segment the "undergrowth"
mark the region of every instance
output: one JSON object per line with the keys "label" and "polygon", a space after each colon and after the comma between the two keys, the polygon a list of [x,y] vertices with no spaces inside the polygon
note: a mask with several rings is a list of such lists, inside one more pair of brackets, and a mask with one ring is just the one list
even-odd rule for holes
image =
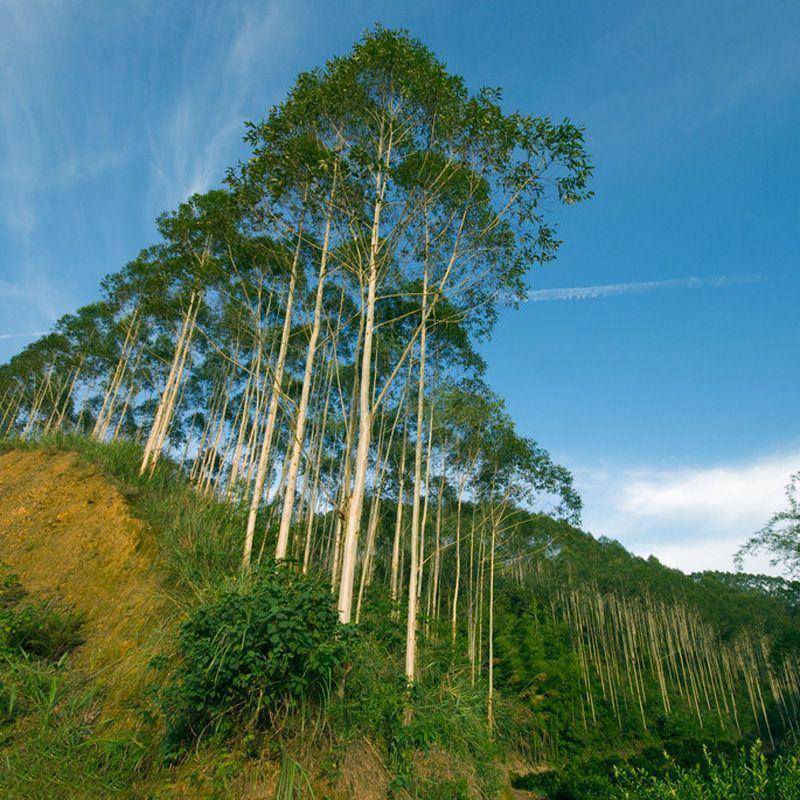
{"label": "undergrowth", "polygon": [[136,776],[143,751],[140,744],[123,735],[98,735],[96,724],[102,700],[94,682],[70,667],[70,654],[82,643],[81,616],[53,601],[32,597],[9,568],[0,566],[0,798],[108,797],[123,792]]}
{"label": "undergrowth", "polygon": [[707,752],[702,763],[690,768],[668,765],[664,775],[653,775],[645,770],[621,770],[616,773],[617,785],[608,795],[609,800],[796,800],[800,795],[800,762],[796,756],[778,756],[770,761],[762,752],[760,743],[756,743],[748,750],[743,750],[732,758],[713,758]]}
{"label": "undergrowth", "polygon": [[167,748],[173,756],[180,747],[206,737],[229,734],[236,723],[246,729],[271,729],[276,715],[286,716],[308,704],[325,705],[334,685],[341,677],[347,648],[348,628],[339,625],[336,610],[329,590],[314,578],[301,574],[291,565],[262,565],[249,574],[230,579],[212,601],[198,606],[180,628],[179,661],[161,695],[161,704],[167,723]]}

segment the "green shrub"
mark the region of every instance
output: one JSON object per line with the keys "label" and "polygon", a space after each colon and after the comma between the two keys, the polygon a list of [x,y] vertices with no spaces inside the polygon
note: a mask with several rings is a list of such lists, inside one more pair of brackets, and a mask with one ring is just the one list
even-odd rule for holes
{"label": "green shrub", "polygon": [[171,756],[177,755],[181,746],[206,734],[227,734],[236,720],[263,728],[270,723],[276,711],[326,699],[332,684],[343,671],[348,631],[340,625],[329,589],[313,577],[301,575],[290,565],[271,565],[257,569],[253,574],[227,583],[214,600],[197,608],[181,628],[179,644],[180,661],[160,697],[167,722],[167,748]]}
{"label": "green shrub", "polygon": [[424,796],[429,800],[470,800],[473,796],[465,779],[460,779],[455,781],[449,780],[427,782],[423,788]]}
{"label": "green shrub", "polygon": [[800,762],[796,756],[780,756],[770,763],[763,754],[759,742],[746,751],[742,751],[736,757],[715,759],[706,753],[705,762],[690,769],[676,767],[664,776],[654,776],[642,770],[623,770],[618,773],[618,785],[610,800],[796,800],[800,795]]}
{"label": "green shrub", "polygon": [[26,593],[17,576],[6,565],[0,565],[0,614],[16,606],[26,597]]}
{"label": "green shrub", "polygon": [[29,600],[16,575],[4,568],[0,573],[0,650],[23,654],[55,663],[82,643],[81,630],[83,619],[81,615],[60,607],[51,601]]}
{"label": "green shrub", "polygon": [[588,763],[585,761],[572,764],[563,769],[533,774],[516,779],[513,783],[514,787],[542,794],[551,800],[603,800],[610,797],[613,787],[612,780],[599,763]]}
{"label": "green shrub", "polygon": [[6,615],[0,631],[0,639],[7,649],[20,650],[35,657],[54,662],[77,647],[82,643],[81,628],[83,620],[80,614],[60,609],[48,601],[41,601],[23,605],[12,613]]}

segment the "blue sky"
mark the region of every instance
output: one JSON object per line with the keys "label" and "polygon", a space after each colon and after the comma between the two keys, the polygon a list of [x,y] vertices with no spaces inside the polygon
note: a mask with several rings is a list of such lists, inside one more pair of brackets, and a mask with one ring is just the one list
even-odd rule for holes
{"label": "blue sky", "polygon": [[595,199],[585,205],[558,213],[564,245],[557,261],[532,275],[534,298],[517,311],[502,314],[495,337],[485,348],[492,387],[505,396],[522,432],[536,438],[574,471],[586,502],[585,527],[674,566],[730,568],[732,551],[782,502],[783,484],[800,465],[798,304],[800,300],[800,3],[792,2],[426,2],[359,2],[0,0],[0,359],[5,360],[60,315],[97,297],[99,280],[153,240],[153,218],[188,195],[218,183],[226,167],[242,155],[242,120],[259,118],[288,88],[297,72],[345,50],[373,22],[409,28],[473,86],[503,86],[506,106],[583,123],[596,164]]}

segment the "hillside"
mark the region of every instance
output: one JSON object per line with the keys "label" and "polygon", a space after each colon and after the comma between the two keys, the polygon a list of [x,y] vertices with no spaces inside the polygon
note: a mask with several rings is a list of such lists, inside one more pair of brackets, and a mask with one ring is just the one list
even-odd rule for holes
{"label": "hillside", "polygon": [[[260,737],[255,758],[251,737],[234,737],[233,746],[212,740],[195,752],[184,753],[178,763],[164,759],[164,721],[154,696],[164,677],[154,666],[159,657],[173,659],[178,626],[223,577],[213,574],[225,561],[224,552],[205,549],[204,532],[224,547],[224,532],[232,521],[220,504],[203,502],[168,463],[162,466],[152,482],[137,479],[138,449],[99,446],[76,438],[51,440],[43,449],[19,442],[0,456],[0,577],[12,577],[35,608],[40,602],[47,612],[35,620],[41,640],[56,639],[78,618],[79,634],[56,660],[33,649],[20,655],[0,639],[0,705],[8,704],[0,719],[0,795],[11,798],[52,797],[266,798],[277,797],[385,798],[393,777],[390,757],[357,730],[341,723],[334,743],[327,735],[307,741],[302,727]],[[476,769],[435,748],[412,755],[421,781],[447,784],[446,774],[477,787]],[[176,530],[162,524],[175,513],[185,515]],[[288,754],[302,755],[305,769]],[[398,797],[410,796],[398,785]]]}
{"label": "hillside", "polygon": [[80,462],[74,453],[46,454],[40,451],[14,452],[0,455],[0,551],[4,563],[18,576],[26,590],[35,595],[50,597],[79,613],[83,619],[82,632],[88,644],[81,648],[76,667],[99,675],[108,686],[136,691],[135,666],[143,661],[142,652],[152,648],[145,621],[163,618],[164,610],[153,569],[155,546],[152,533],[134,517],[121,493],[92,466]]}
{"label": "hillside", "polygon": [[[81,617],[79,645],[54,661],[5,651],[0,692],[14,692],[16,711],[0,718],[0,788],[7,797],[305,797],[409,797],[534,796],[553,789],[557,796],[592,797],[575,784],[574,769],[601,774],[613,764],[654,760],[663,747],[689,764],[702,743],[725,753],[738,742],[773,736],[775,745],[794,726],[787,676],[796,662],[798,633],[792,584],[764,587],[744,577],[688,576],[630,555],[616,543],[598,541],[566,523],[532,515],[525,524],[534,567],[523,576],[507,575],[499,585],[496,619],[496,735],[485,735],[485,661],[471,681],[434,619],[423,649],[424,667],[412,728],[387,726],[386,713],[403,699],[385,681],[397,667],[397,628],[390,607],[371,606],[370,620],[352,646],[344,694],[280,713],[277,730],[249,724],[221,735],[204,735],[199,747],[163,761],[170,710],[156,698],[175,666],[179,627],[199,608],[209,614],[231,568],[226,535],[239,524],[217,501],[201,498],[167,461],[150,481],[137,477],[138,450],[127,446],[105,446],[74,438],[53,440],[44,448],[13,449],[0,455],[0,544],[3,562],[33,600],[47,603],[51,614],[76,613]],[[660,672],[649,658],[662,641],[672,641],[678,656]],[[713,670],[730,648],[730,669],[748,673],[729,684]],[[682,621],[690,643],[670,639],[674,618]],[[754,644],[768,648],[762,662]],[[52,696],[35,689],[53,685]]]}

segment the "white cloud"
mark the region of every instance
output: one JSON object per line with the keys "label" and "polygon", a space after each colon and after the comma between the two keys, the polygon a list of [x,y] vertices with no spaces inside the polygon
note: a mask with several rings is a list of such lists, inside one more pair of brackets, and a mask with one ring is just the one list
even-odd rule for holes
{"label": "white cloud", "polygon": [[750,284],[765,281],[765,276],[756,274],[748,275],[738,275],[707,277],[692,277],[641,282],[632,282],[592,286],[535,290],[530,293],[528,299],[534,302],[595,299],[606,297],[649,292],[662,289],[679,288],[718,288],[731,285]]}
{"label": "white cloud", "polygon": [[[784,504],[784,487],[790,476],[800,468],[800,448],[790,452],[770,455],[744,462],[725,463],[708,466],[672,468],[646,467],[615,469],[575,469],[576,482],[585,500],[584,525],[592,533],[617,539],[639,556],[654,555],[665,564],[688,572],[705,569],[732,570],[734,552]],[[748,570],[776,573],[766,555],[752,560],[745,565]]]}
{"label": "white cloud", "polygon": [[0,333],[0,340],[5,340],[19,338],[28,338],[33,339],[45,335],[45,332],[41,331],[31,331],[29,332],[7,333]]}
{"label": "white cloud", "polygon": [[[161,209],[173,206],[192,194],[206,191],[221,180],[225,168],[235,160],[238,146],[245,131],[244,122],[254,95],[259,96],[258,111],[260,115],[277,97],[279,87],[272,83],[275,62],[289,52],[296,27],[297,7],[274,0],[263,4],[242,0],[226,8],[225,20],[221,22],[215,3],[197,7],[193,15],[204,22],[195,26],[185,38],[181,60],[181,73],[173,77],[180,88],[167,112],[157,108],[148,134],[153,166],[148,205]],[[215,31],[210,49],[208,36],[210,31]]]}
{"label": "white cloud", "polygon": [[[3,327],[19,330],[41,331],[45,327],[53,323],[70,305],[70,298],[50,282],[32,277],[11,281],[0,279],[0,321],[4,322]],[[13,338],[41,334],[35,333],[29,334],[13,333]],[[8,335],[0,338],[10,338]]]}

